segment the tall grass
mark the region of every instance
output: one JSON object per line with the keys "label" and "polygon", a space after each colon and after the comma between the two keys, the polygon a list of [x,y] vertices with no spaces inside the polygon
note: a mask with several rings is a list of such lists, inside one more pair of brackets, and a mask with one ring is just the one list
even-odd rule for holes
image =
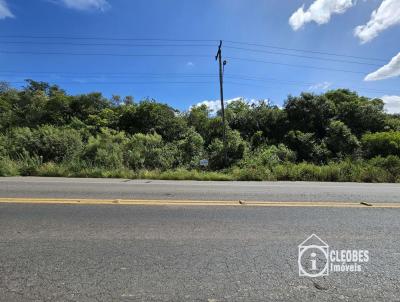
{"label": "tall grass", "polygon": [[0,158],[0,176],[14,176],[18,175],[29,176],[72,177],[78,177],[140,179],[183,180],[220,181],[303,181],[342,182],[368,182],[372,183],[393,182],[400,182],[400,161],[399,157],[378,158],[368,161],[354,161],[348,160],[329,163],[325,165],[317,165],[309,163],[294,163],[286,162],[267,167],[262,165],[246,165],[221,171],[209,171],[191,170],[182,168],[163,171],[157,170],[132,170],[125,167],[118,168],[100,167],[84,161],[78,160],[58,163],[48,162],[43,164],[40,157],[22,157],[14,161],[8,157]]}
{"label": "tall grass", "polygon": [[15,162],[11,160],[7,157],[3,158],[0,158],[0,176],[12,176],[19,175],[19,168],[16,162]]}

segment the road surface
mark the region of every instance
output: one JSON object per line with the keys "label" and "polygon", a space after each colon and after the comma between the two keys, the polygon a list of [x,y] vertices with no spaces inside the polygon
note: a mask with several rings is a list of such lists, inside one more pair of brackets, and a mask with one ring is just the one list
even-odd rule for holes
{"label": "road surface", "polygon": [[151,199],[178,200],[232,200],[265,201],[290,201],[294,202],[301,201],[357,202],[400,202],[400,184],[375,184],[341,183],[291,182],[212,182],[178,181],[136,180],[106,179],[79,179],[57,178],[25,178],[18,177],[14,178],[0,178],[0,197],[57,198],[87,198],[110,199]]}
{"label": "road surface", "polygon": [[[0,301],[219,301],[399,301],[400,283],[400,209],[366,207],[362,208],[308,207],[276,207],[161,205],[83,205],[30,203],[26,204],[0,202]],[[279,200],[279,193],[286,194],[282,200],[297,202],[323,199],[329,202],[351,199],[358,200],[364,196],[369,202],[396,202],[397,185],[322,184],[310,183],[231,183],[159,182],[106,180],[24,179],[4,179],[0,180],[0,197],[61,198],[165,198],[203,200],[228,200],[242,198],[246,200]],[[331,272],[329,276],[315,278],[299,277],[298,264],[298,245],[314,232],[329,244],[331,250],[352,249],[369,251],[370,261],[362,264],[362,272]],[[330,192],[326,197],[322,192]]]}

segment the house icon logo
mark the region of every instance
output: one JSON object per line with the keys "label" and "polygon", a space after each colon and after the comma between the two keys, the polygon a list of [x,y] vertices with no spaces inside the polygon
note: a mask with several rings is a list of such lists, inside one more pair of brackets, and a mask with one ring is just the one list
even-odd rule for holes
{"label": "house icon logo", "polygon": [[329,274],[329,245],[316,235],[313,234],[310,236],[298,246],[298,258],[299,276],[303,276],[315,278],[315,277],[328,276]]}

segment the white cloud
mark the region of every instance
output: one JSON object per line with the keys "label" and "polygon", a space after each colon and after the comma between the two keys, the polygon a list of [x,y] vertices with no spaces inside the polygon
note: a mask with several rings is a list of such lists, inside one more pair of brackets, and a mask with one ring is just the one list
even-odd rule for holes
{"label": "white cloud", "polygon": [[[202,105],[206,105],[211,112],[211,113],[215,113],[219,110],[221,109],[221,104],[220,100],[216,100],[210,101],[207,100],[205,101],[200,102],[193,106],[191,107],[197,107]],[[224,101],[225,105],[226,105],[234,101],[237,101],[243,98],[240,97],[239,97],[232,99]]]}
{"label": "white cloud", "polygon": [[400,23],[400,0],[384,0],[383,1],[377,10],[373,11],[370,19],[367,24],[356,27],[354,32],[356,36],[360,39],[363,44],[373,39],[379,35],[379,33],[385,30],[390,27]]}
{"label": "white cloud", "polygon": [[0,19],[11,18],[15,17],[14,16],[8,7],[8,6],[5,0],[0,0]]}
{"label": "white cloud", "polygon": [[298,30],[302,28],[305,24],[313,21],[320,25],[325,24],[329,22],[333,14],[341,14],[345,12],[350,8],[355,5],[356,0],[315,0],[307,10],[304,10],[304,5],[301,7],[289,18],[289,23],[294,31]]}
{"label": "white cloud", "polygon": [[196,65],[192,62],[190,61],[186,63],[186,66],[189,67],[193,67]]}
{"label": "white cloud", "polygon": [[104,11],[111,7],[107,0],[60,0],[61,4],[62,3],[69,8],[80,10],[95,10]]}
{"label": "white cloud", "polygon": [[388,113],[395,114],[395,113],[399,114],[400,112],[400,96],[392,96],[386,95],[380,98],[385,102],[385,108]]}
{"label": "white cloud", "polygon": [[367,75],[364,80],[367,81],[374,81],[386,79],[398,76],[400,76],[400,52],[394,57],[393,57],[391,61],[387,64],[375,71]]}
{"label": "white cloud", "polygon": [[329,82],[325,81],[325,82],[318,83],[313,85],[309,87],[309,90],[325,90],[329,88],[332,84],[333,83]]}

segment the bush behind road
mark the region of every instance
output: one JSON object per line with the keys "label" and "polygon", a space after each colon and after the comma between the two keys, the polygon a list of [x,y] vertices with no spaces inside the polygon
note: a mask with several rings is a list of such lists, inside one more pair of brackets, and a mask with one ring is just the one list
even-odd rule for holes
{"label": "bush behind road", "polygon": [[[132,97],[126,97],[124,103],[120,102],[121,98],[106,99],[99,93],[71,96],[56,86],[29,80],[27,86],[19,91],[4,84],[0,86],[0,176],[27,175],[47,176],[102,177],[214,180],[284,180],[382,182],[400,182],[400,117],[384,113],[382,100],[365,98],[345,89],[333,90],[321,95],[304,93],[297,97],[289,96],[282,109],[263,101],[250,105],[242,99],[231,103],[226,107],[227,125],[227,166],[224,161],[224,151],[220,114],[212,115],[206,106],[193,107],[187,112],[180,112],[168,106],[149,99],[135,104]],[[199,166],[199,160],[209,158],[209,166],[206,170]]]}

